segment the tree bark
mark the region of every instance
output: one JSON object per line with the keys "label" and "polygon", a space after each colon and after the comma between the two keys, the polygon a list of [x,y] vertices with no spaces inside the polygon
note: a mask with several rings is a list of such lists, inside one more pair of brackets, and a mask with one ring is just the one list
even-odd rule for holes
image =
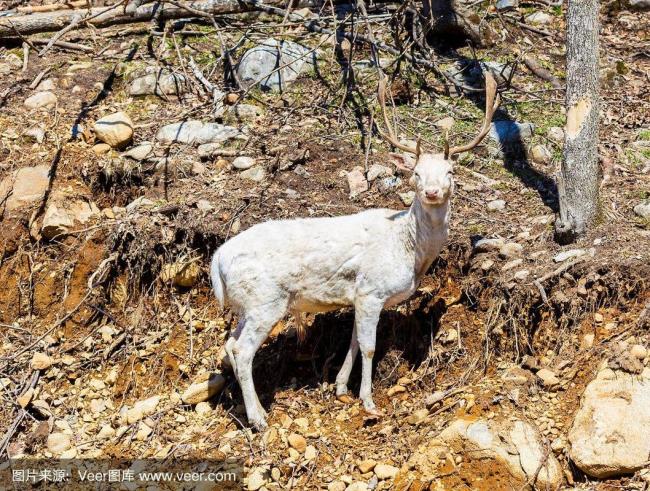
{"label": "tree bark", "polygon": [[598,0],[568,0],[566,45],[567,49],[566,112],[565,144],[560,178],[558,183],[560,215],[556,223],[556,239],[564,243],[572,242],[593,224],[598,215],[599,197],[598,127],[599,117],[599,17]]}
{"label": "tree bark", "polygon": [[[76,16],[82,14],[86,20],[82,20],[82,25],[86,23],[98,27],[149,21],[154,17],[161,20],[191,17],[187,10],[176,6],[157,2],[140,6],[131,13],[125,13],[123,6],[98,7],[82,10],[67,10],[18,16],[0,17],[0,38],[5,37],[15,36],[17,32],[24,35],[46,32],[59,31],[71,23]],[[239,13],[255,10],[236,0],[201,0],[187,3],[191,8],[215,15]],[[319,5],[319,0],[301,0],[296,7],[309,7]],[[281,0],[267,0],[268,5],[284,6],[285,2]]]}

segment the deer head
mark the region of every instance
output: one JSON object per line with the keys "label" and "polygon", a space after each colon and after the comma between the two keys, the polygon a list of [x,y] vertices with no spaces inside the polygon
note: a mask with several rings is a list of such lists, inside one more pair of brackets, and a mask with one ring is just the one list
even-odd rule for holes
{"label": "deer head", "polygon": [[466,152],[474,148],[482,141],[489,131],[493,115],[500,103],[496,82],[490,72],[485,72],[486,103],[485,116],[481,129],[474,139],[467,144],[450,148],[446,137],[442,153],[423,152],[418,137],[415,147],[403,144],[397,139],[386,108],[386,77],[380,77],[378,92],[378,98],[382,111],[386,131],[378,130],[384,140],[406,153],[400,154],[391,154],[397,167],[408,172],[412,172],[411,182],[414,186],[419,199],[424,205],[438,206],[446,202],[453,191],[453,181],[452,174],[454,157],[461,153]]}

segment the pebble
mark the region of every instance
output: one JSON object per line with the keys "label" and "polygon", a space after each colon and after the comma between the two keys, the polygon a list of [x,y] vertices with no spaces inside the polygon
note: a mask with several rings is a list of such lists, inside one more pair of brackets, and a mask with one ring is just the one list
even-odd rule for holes
{"label": "pebble", "polygon": [[255,467],[249,474],[247,478],[247,489],[250,491],[256,491],[263,487],[266,484],[267,480],[266,476],[267,472],[264,468]]}
{"label": "pebble", "polygon": [[110,438],[115,435],[116,431],[110,425],[104,424],[101,428],[97,436],[98,438],[102,439],[106,439]]}
{"label": "pebble", "polygon": [[120,111],[103,117],[94,122],[93,128],[97,139],[106,143],[115,148],[122,148],[132,141],[134,125],[130,117],[124,112]]}
{"label": "pebble", "polygon": [[413,191],[409,191],[402,193],[398,193],[398,195],[403,203],[407,206],[410,206],[413,202],[415,198],[415,192]]}
{"label": "pebble", "polygon": [[399,470],[397,467],[391,465],[385,464],[377,464],[374,469],[374,472],[378,479],[383,480],[390,479],[394,478],[397,474]]}
{"label": "pebble", "polygon": [[24,135],[27,137],[31,138],[38,143],[43,143],[43,142],[45,138],[45,130],[40,127],[36,126],[30,128],[26,131]]}
{"label": "pebble", "polygon": [[127,157],[137,161],[141,161],[146,159],[148,157],[152,156],[153,149],[153,145],[149,142],[143,142],[121,154],[123,157]]}
{"label": "pebble", "polygon": [[501,199],[496,199],[498,200],[493,200],[487,203],[487,209],[490,211],[502,211],[505,209],[506,205],[506,201]]}
{"label": "pebble", "polygon": [[45,370],[52,366],[53,362],[51,357],[44,353],[37,352],[33,356],[31,361],[31,365],[32,369],[37,370]]}
{"label": "pebble", "polygon": [[154,413],[160,401],[160,396],[153,396],[145,400],[139,401],[134,404],[133,408],[127,410],[126,417],[127,424],[131,424],[138,421],[147,416]]}
{"label": "pebble", "polygon": [[43,92],[38,92],[27,98],[24,102],[25,106],[31,109],[50,109],[55,107],[58,100],[56,96],[53,92],[47,91],[41,91]]}
{"label": "pebble", "polygon": [[370,166],[367,175],[367,180],[371,182],[380,177],[384,177],[393,175],[393,171],[391,168],[378,164],[374,164]]}
{"label": "pebble", "polygon": [[212,408],[209,403],[204,401],[205,402],[200,402],[195,406],[195,410],[198,415],[206,415],[212,412]]}
{"label": "pebble", "polygon": [[373,470],[377,464],[376,460],[371,459],[367,459],[362,461],[358,462],[357,466],[362,474],[364,474]]}
{"label": "pebble", "polygon": [[258,165],[252,167],[241,172],[239,176],[244,179],[250,180],[255,182],[259,182],[263,181],[266,177],[266,172],[264,168]]}
{"label": "pebble", "polygon": [[101,143],[97,144],[92,147],[92,151],[97,155],[102,155],[106,154],[111,151],[111,147],[112,148],[109,144],[105,143]]}
{"label": "pebble", "polygon": [[317,455],[317,451],[315,447],[312,445],[308,445],[305,450],[304,456],[307,461],[315,459]]}
{"label": "pebble", "polygon": [[328,491],[345,491],[346,487],[346,484],[342,481],[338,480],[332,482],[328,484],[328,488],[327,486]]}
{"label": "pebble", "polygon": [[290,446],[296,450],[301,453],[305,452],[306,448],[306,441],[303,436],[296,433],[293,433],[288,436],[288,442]]}
{"label": "pebble", "polygon": [[71,437],[63,433],[53,433],[48,436],[47,443],[47,447],[50,452],[54,454],[61,454],[67,450],[71,448]]}
{"label": "pebble", "polygon": [[356,167],[351,171],[347,173],[347,180],[350,198],[353,198],[369,190],[369,186],[368,182],[364,177],[362,169],[360,167]]}
{"label": "pebble", "polygon": [[542,368],[537,372],[537,376],[539,377],[545,387],[552,387],[557,385],[561,382],[557,377],[554,372],[546,368]]}
{"label": "pebble", "polygon": [[562,262],[572,258],[579,257],[585,254],[587,252],[583,249],[570,249],[572,250],[563,251],[552,258],[556,262]]}
{"label": "pebble", "polygon": [[499,255],[505,258],[509,258],[517,256],[521,254],[523,250],[523,246],[515,242],[508,242],[503,245],[499,250]]}
{"label": "pebble", "polygon": [[546,165],[550,163],[552,159],[552,155],[550,151],[546,146],[538,144],[532,147],[531,152],[531,157],[534,163]]}
{"label": "pebble", "polygon": [[634,209],[634,213],[639,216],[645,219],[650,220],[650,201],[646,201],[635,206]]}
{"label": "pebble", "polygon": [[547,135],[549,139],[557,143],[562,143],[564,140],[564,132],[563,128],[559,127],[550,127],[548,130]]}
{"label": "pebble", "polygon": [[364,482],[358,481],[352,483],[345,488],[345,491],[367,491],[368,489],[368,485]]}
{"label": "pebble", "polygon": [[233,160],[232,165],[235,168],[241,170],[245,170],[253,167],[256,163],[255,159],[247,156],[239,156]]}
{"label": "pebble", "polygon": [[417,410],[410,415],[406,418],[406,422],[412,425],[416,425],[424,421],[428,416],[430,412],[426,409],[422,408]]}
{"label": "pebble", "polygon": [[595,335],[592,333],[584,334],[581,345],[584,349],[588,349],[594,346]]}
{"label": "pebble", "polygon": [[520,270],[515,273],[514,278],[519,281],[522,281],[526,279],[530,275],[530,271],[528,270]]}
{"label": "pebble", "polygon": [[192,384],[185,390],[181,396],[182,401],[187,404],[197,404],[208,400],[222,390],[225,384],[225,378],[220,373],[215,373],[207,375],[204,380],[200,380]]}
{"label": "pebble", "polygon": [[644,346],[639,344],[636,344],[631,347],[630,351],[631,355],[640,360],[642,360],[646,358],[648,354],[648,350]]}
{"label": "pebble", "polygon": [[497,251],[505,245],[505,240],[501,238],[484,238],[479,240],[474,243],[473,249],[475,253],[484,253],[493,251]]}
{"label": "pebble", "polygon": [[552,23],[553,17],[545,12],[537,11],[525,17],[526,23],[533,25],[546,25]]}

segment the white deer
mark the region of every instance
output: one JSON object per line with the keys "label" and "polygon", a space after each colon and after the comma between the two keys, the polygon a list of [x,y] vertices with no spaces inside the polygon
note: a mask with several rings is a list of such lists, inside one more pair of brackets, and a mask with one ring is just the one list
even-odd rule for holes
{"label": "white deer", "polygon": [[266,427],[266,413],[259,401],[252,378],[253,357],[278,321],[291,311],[301,331],[301,312],[319,313],[354,306],[355,318],[350,345],[344,362],[336,378],[336,396],[348,402],[348,381],[358,350],[362,355],[362,376],[360,395],[365,410],[370,414],[381,415],[372,399],[371,376],[377,325],[382,309],[399,304],[415,292],[422,278],[447,241],[449,228],[450,200],[454,187],[451,157],[477,146],[489,131],[491,119],[499,103],[495,80],[486,73],[486,113],[482,129],[471,143],[450,149],[446,144],[444,153],[421,153],[419,141],[415,148],[400,143],[395,136],[386,111],[384,79],[380,80],[378,95],[387,131],[379,134],[396,148],[415,155],[415,159],[392,153],[397,167],[413,173],[411,181],[416,191],[415,199],[407,211],[372,209],[348,216],[270,221],[256,225],[227,241],[214,254],[211,265],[211,278],[216,297],[222,306],[227,304],[239,313],[239,323],[224,348],[241,388],[249,423],[260,430]]}

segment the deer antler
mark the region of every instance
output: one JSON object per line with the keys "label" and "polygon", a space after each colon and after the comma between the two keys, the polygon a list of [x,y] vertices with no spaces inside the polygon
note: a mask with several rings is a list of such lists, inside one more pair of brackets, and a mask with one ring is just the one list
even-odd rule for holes
{"label": "deer antler", "polygon": [[485,81],[486,99],[485,118],[481,130],[473,140],[465,145],[453,147],[450,150],[446,145],[445,152],[445,158],[448,158],[452,155],[468,151],[474,148],[482,141],[489,131],[493,115],[500,103],[500,96],[497,92],[497,84],[493,76],[489,71],[485,71]]}
{"label": "deer antler", "polygon": [[378,98],[382,111],[384,122],[388,133],[383,132],[378,125],[378,131],[382,138],[395,147],[405,152],[415,154],[417,158],[420,153],[420,142],[418,138],[416,148],[400,143],[396,136],[386,108],[386,76],[380,76],[378,88]]}

